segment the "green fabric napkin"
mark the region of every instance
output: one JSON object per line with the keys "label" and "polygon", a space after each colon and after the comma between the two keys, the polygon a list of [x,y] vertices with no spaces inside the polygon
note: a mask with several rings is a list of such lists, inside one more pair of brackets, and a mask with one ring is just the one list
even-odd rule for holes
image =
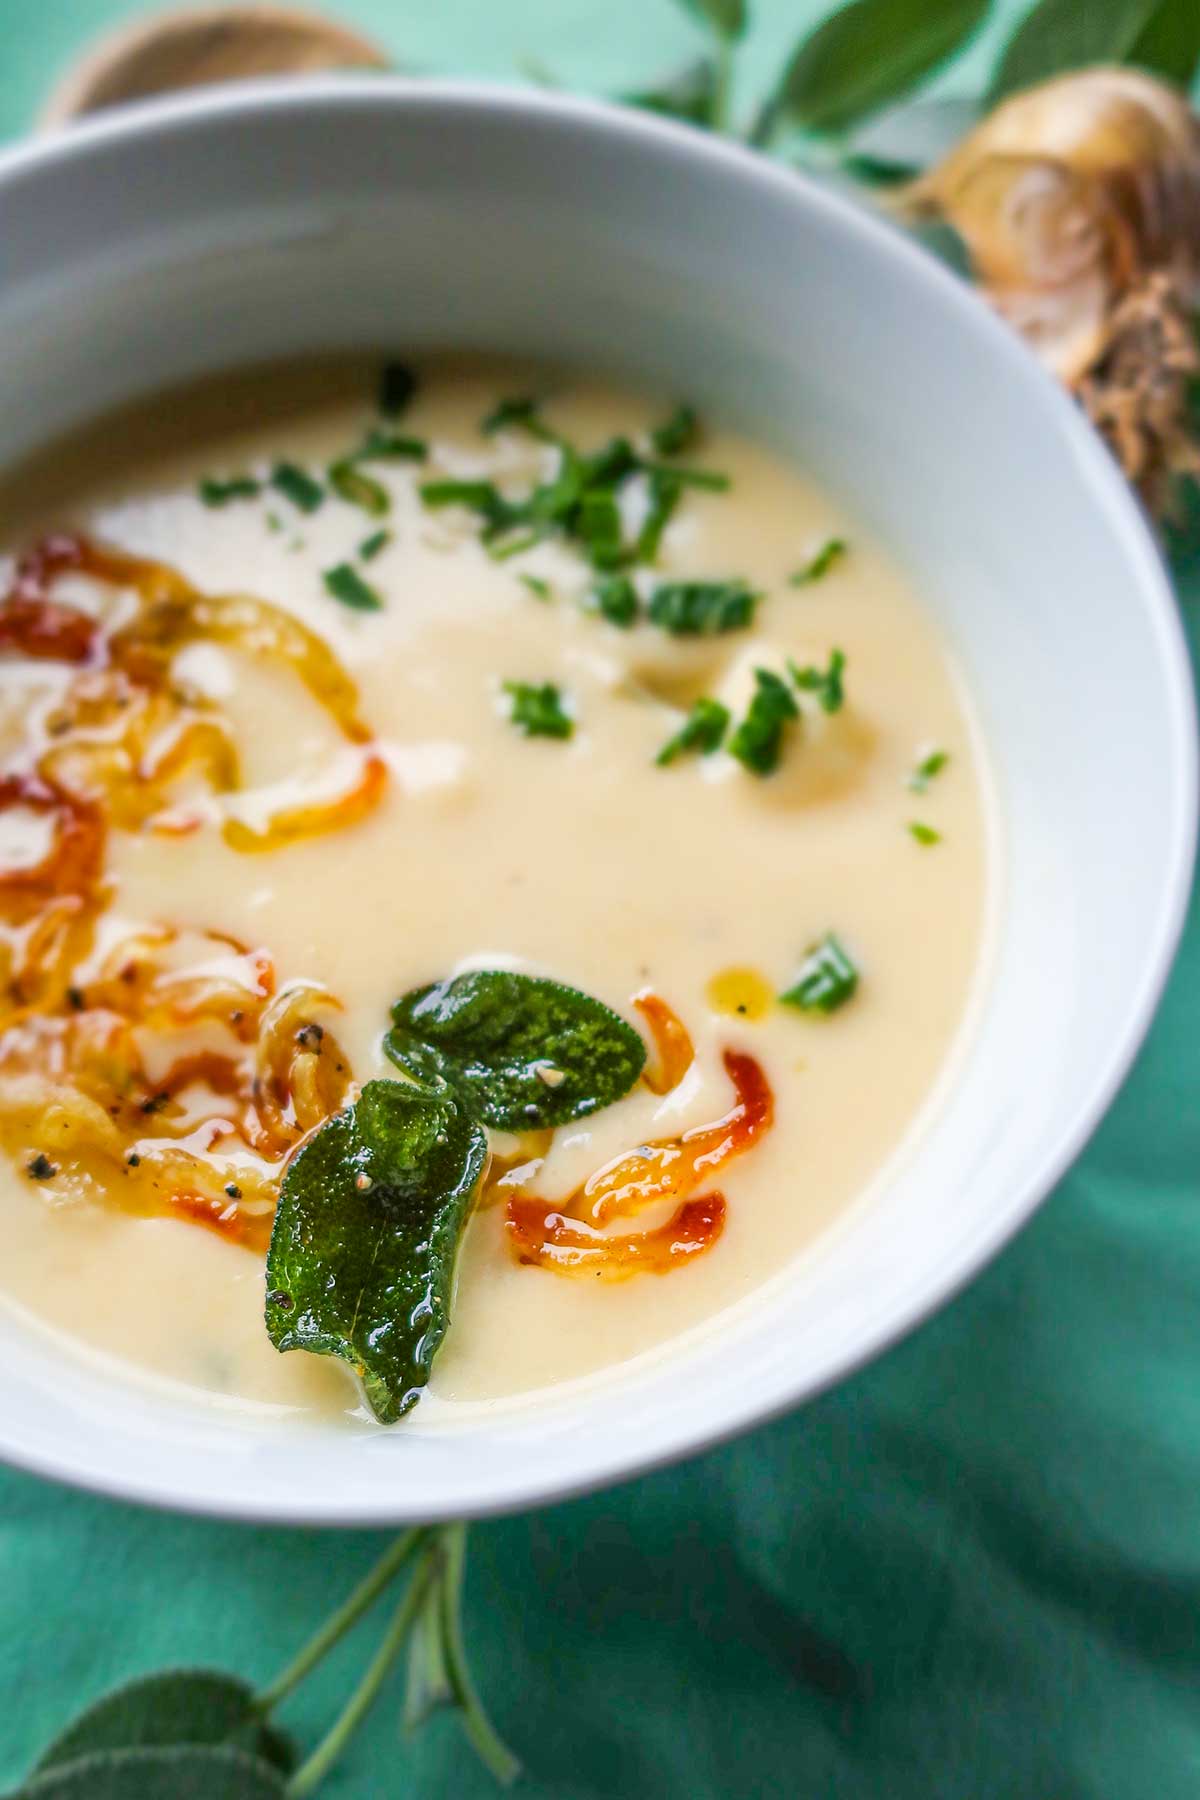
{"label": "green fabric napkin", "polygon": [[[1144,1055],[1088,1152],[1027,1231],[960,1300],[882,1361],[802,1412],[693,1463],[582,1501],[472,1531],[467,1627],[481,1687],[502,1731],[526,1759],[528,1800],[769,1800],[1194,1800],[1200,1785],[1200,1387],[1195,1379],[1200,1295],[1200,1125],[1192,1034],[1200,1002],[1200,919],[1193,915],[1174,980]],[[3,1473],[0,1487],[0,1780],[16,1779],[72,1709],[120,1678],[168,1662],[213,1662],[265,1680],[380,1552],[380,1536],[239,1528],[139,1512]],[[526,49],[577,84],[621,85],[687,54],[688,27],[665,0],[517,0],[502,8],[470,0],[340,7],[417,65],[505,75]],[[447,1716],[402,1742],[398,1688],[390,1692],[327,1792],[363,1800],[495,1794]],[[65,0],[36,9],[1,0],[0,133],[23,130],[54,71],[89,31],[135,9],[105,0]],[[333,1715],[362,1654],[345,1646],[286,1715],[310,1743]],[[763,0],[752,56],[764,69],[819,8]],[[1183,605],[1200,601],[1200,555],[1177,559]]]}

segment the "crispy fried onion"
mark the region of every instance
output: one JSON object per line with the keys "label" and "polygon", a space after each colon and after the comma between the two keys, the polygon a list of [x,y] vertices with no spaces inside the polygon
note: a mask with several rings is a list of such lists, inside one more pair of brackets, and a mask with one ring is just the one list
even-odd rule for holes
{"label": "crispy fried onion", "polygon": [[[332,799],[278,812],[259,830],[234,817],[223,821],[223,836],[239,852],[261,851],[353,822],[377,803],[387,771],[357,710],[356,687],[326,644],[299,621],[266,602],[242,595],[206,596],[164,564],[120,553],[75,533],[48,536],[20,559],[8,594],[0,602],[0,653],[63,663],[79,669],[44,721],[45,742],[36,765],[47,782],[85,801],[103,801],[111,825],[177,834],[197,827],[203,815],[171,805],[171,792],[185,775],[199,781],[217,796],[242,787],[238,751],[221,714],[206,696],[183,691],[173,678],[173,660],[183,648],[198,641],[226,645],[289,668],[331,717],[345,739],[363,749],[354,785]],[[68,574],[84,575],[135,599],[133,614],[108,626],[53,596],[56,581]]]}
{"label": "crispy fried onion", "polygon": [[331,996],[310,983],[277,988],[271,958],[217,932],[184,933],[163,928],[131,935],[107,952],[84,987],[72,988],[64,1012],[32,1013],[0,1035],[0,1141],[37,1178],[54,1179],[56,1196],[107,1199],[134,1213],[193,1218],[254,1249],[267,1243],[284,1161],[301,1139],[342,1103],[352,1080],[349,1065],[336,1040],[315,1016],[337,1005]]}
{"label": "crispy fried onion", "polygon": [[[0,864],[0,1143],[59,1199],[82,1195],[110,1199],[135,1212],[194,1219],[256,1249],[266,1244],[285,1159],[300,1140],[342,1103],[353,1078],[344,1054],[316,1017],[337,1003],[312,984],[278,985],[271,958],[219,933],[156,927],[126,936],[103,953],[96,948],[111,895],[105,879],[105,844],[109,827],[178,832],[198,822],[170,806],[170,790],[185,772],[220,794],[240,787],[239,755],[223,718],[206,699],[181,692],[171,676],[175,653],[196,640],[231,644],[289,667],[328,711],[347,740],[367,748],[357,784],[334,800],[275,814],[260,832],[229,819],[223,833],[234,849],[256,851],[350,823],[376,802],[385,776],[349,678],[324,643],[284,613],[252,598],[202,596],[172,569],[98,546],[78,535],[47,537],[21,559],[0,609],[0,655],[62,665],[65,679],[40,721],[30,720],[27,763],[0,777],[0,813],[38,845],[37,855]],[[122,592],[110,624],[54,597],[53,584],[70,573],[85,574]]]}
{"label": "crispy fried onion", "polygon": [[[518,1190],[507,1197],[505,1225],[511,1249],[518,1261],[570,1275],[620,1280],[640,1271],[666,1272],[709,1250],[723,1231],[726,1208],[721,1192],[694,1195],[726,1163],[749,1149],[772,1124],[773,1096],[760,1064],[747,1054],[726,1049],[723,1061],[736,1095],[735,1105],[721,1118],[678,1135],[642,1145],[603,1166],[561,1201],[546,1201]],[[658,1054],[658,1066],[642,1078],[655,1094],[669,1091],[661,1083],[671,1074],[675,1086],[691,1064],[693,1053],[685,1028],[660,996],[642,993],[633,1002],[652,1029]],[[674,1203],[674,1211],[658,1226],[635,1233],[614,1233],[606,1229],[612,1222],[632,1217],[655,1204]],[[516,1171],[509,1167],[499,1177],[510,1185]]]}

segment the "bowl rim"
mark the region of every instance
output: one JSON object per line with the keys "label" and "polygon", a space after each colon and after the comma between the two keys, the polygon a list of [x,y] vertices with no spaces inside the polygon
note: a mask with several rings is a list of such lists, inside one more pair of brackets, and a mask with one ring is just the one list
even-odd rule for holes
{"label": "bowl rim", "polygon": [[[1200,783],[1196,699],[1187,639],[1165,562],[1141,507],[1097,433],[1023,342],[962,279],[887,221],[840,193],[741,144],[652,114],[589,98],[473,80],[422,80],[400,75],[325,74],[311,77],[256,79],[123,105],[0,151],[0,186],[87,161],[94,151],[114,143],[142,144],[216,122],[276,113],[329,113],[375,108],[549,122],[624,142],[651,157],[667,153],[774,190],[858,239],[881,263],[904,266],[933,311],[950,309],[975,334],[984,353],[1003,362],[1053,410],[1103,515],[1137,573],[1136,591],[1157,656],[1173,745],[1170,850],[1154,918],[1144,933],[1141,971],[1128,1000],[1125,1019],[1090,1087],[1044,1145],[1036,1173],[952,1258],[932,1269],[875,1319],[851,1353],[837,1352],[823,1374],[790,1374],[702,1425],[665,1418],[653,1448],[600,1445],[584,1465],[544,1480],[532,1475],[462,1505],[431,1506],[428,1519],[493,1516],[551,1504],[707,1451],[816,1397],[879,1356],[958,1294],[1025,1224],[1083,1150],[1116,1096],[1152,1024],[1186,922],[1196,856]],[[0,1420],[0,1458],[13,1467],[104,1496],[173,1511],[249,1522],[320,1526],[384,1527],[409,1514],[376,1495],[335,1505],[224,1493],[184,1494],[169,1473],[151,1478],[75,1468],[66,1449],[56,1453],[9,1442]]]}

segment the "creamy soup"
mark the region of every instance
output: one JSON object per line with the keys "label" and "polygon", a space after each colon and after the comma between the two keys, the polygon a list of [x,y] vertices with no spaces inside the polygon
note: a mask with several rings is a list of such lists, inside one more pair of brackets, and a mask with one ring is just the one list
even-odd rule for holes
{"label": "creamy soup", "polygon": [[[984,775],[968,702],[934,624],[866,533],[786,461],[678,407],[564,375],[493,363],[431,362],[414,373],[341,364],[278,369],[171,396],[39,457],[0,494],[1,951],[9,990],[0,1038],[0,1278],[10,1302],[95,1352],[236,1402],[367,1417],[349,1363],[272,1343],[310,1310],[298,1284],[360,1280],[319,1237],[344,1179],[329,1118],[373,1080],[429,1079],[451,1110],[430,1142],[467,1171],[454,1215],[436,1213],[443,1301],[461,1227],[450,1320],[420,1406],[423,1421],[608,1370],[709,1322],[786,1267],[862,1192],[911,1130],[960,1032],[980,955],[988,872]],[[499,1128],[484,1046],[435,1039],[448,1011],[412,1001],[399,1062],[384,1049],[392,1004],[430,985],[449,1004],[469,972],[531,1009],[516,1088],[519,1117]],[[389,1188],[384,1151],[346,1167],[348,1219]],[[535,1037],[549,980],[579,991],[544,1055]],[[300,1196],[289,1245],[264,1262],[281,1179]]]}

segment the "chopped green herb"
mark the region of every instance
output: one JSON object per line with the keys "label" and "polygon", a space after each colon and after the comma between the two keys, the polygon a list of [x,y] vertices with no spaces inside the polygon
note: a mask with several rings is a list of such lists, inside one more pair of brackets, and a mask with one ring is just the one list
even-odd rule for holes
{"label": "chopped green herb", "polygon": [[699,422],[693,407],[682,403],[667,420],[651,432],[651,441],[657,454],[664,456],[675,455],[694,447],[699,435]]}
{"label": "chopped green herb", "polygon": [[658,766],[667,766],[681,754],[694,749],[704,756],[719,748],[730,720],[730,713],[723,704],[709,697],[700,697],[694,703],[685,722],[678,732],[662,746],[655,760]]}
{"label": "chopped green herb", "polygon": [[650,477],[650,505],[637,539],[636,554],[641,561],[652,562],[656,559],[664,531],[679,503],[682,492],[680,481],[673,472],[655,472]]}
{"label": "chopped green herb", "polygon": [[611,567],[622,558],[622,535],[621,516],[613,491],[607,488],[594,488],[584,492],[579,502],[577,531],[597,567]]}
{"label": "chopped green herb", "polygon": [[560,690],[549,682],[541,685],[509,681],[504,683],[504,691],[512,697],[510,719],[527,737],[542,736],[558,739],[570,739],[574,729],[574,720],[563,710]]}
{"label": "chopped green herb", "polygon": [[668,476],[681,486],[717,492],[727,492],[732,485],[730,477],[721,472],[689,467],[644,463],[643,468],[650,474]]}
{"label": "chopped green herb", "polygon": [[592,598],[595,609],[609,622],[622,629],[628,629],[635,623],[639,609],[639,599],[633,583],[627,576],[614,575],[600,581],[594,590]]}
{"label": "chopped green herb", "polygon": [[380,610],[383,606],[383,600],[375,589],[363,579],[350,563],[343,562],[325,571],[323,577],[325,587],[331,596],[352,609],[364,611]]}
{"label": "chopped green herb", "polygon": [[330,485],[340,497],[376,517],[386,514],[390,508],[390,496],[382,485],[359,469],[352,458],[343,458],[331,464],[327,472]]}
{"label": "chopped green herb", "polygon": [[614,487],[641,468],[643,463],[628,438],[620,436],[610,440],[597,451],[581,458],[586,485]]}
{"label": "chopped green herb", "polygon": [[362,561],[369,562],[375,559],[392,541],[392,533],[385,528],[375,532],[362,541],[358,547],[358,555]]}
{"label": "chopped green herb", "polygon": [[831,538],[815,553],[808,563],[789,577],[790,585],[799,586],[820,580],[847,553],[848,547],[846,540],[839,538]]}
{"label": "chopped green herb", "polygon": [[941,749],[935,749],[925,756],[916,766],[909,776],[906,784],[911,791],[919,793],[925,792],[931,782],[946,766],[949,761],[949,753]]}
{"label": "chopped green herb", "polygon": [[789,661],[789,670],[798,690],[815,693],[823,710],[830,715],[841,709],[844,703],[844,672],[847,659],[841,650],[835,648],[831,653],[828,667],[824,670],[812,666],[801,668]]}
{"label": "chopped green herb", "polygon": [[540,600],[549,601],[552,597],[552,590],[548,581],[535,575],[522,573],[519,578],[523,585]]}
{"label": "chopped green herb", "polygon": [[261,491],[261,483],[249,475],[239,475],[226,478],[205,477],[199,482],[198,489],[201,500],[207,507],[220,508],[235,500],[256,497]]}
{"label": "chopped green herb", "polygon": [[728,746],[730,752],[751,772],[761,776],[770,775],[778,766],[785,729],[799,719],[799,709],[788,685],[771,670],[755,669],[756,690],[745,716],[734,732]]}
{"label": "chopped green herb", "polygon": [[416,390],[417,383],[415,375],[408,366],[398,361],[391,361],[384,366],[380,374],[378,401],[380,411],[389,416],[395,416],[402,412],[411,400]]}
{"label": "chopped green herb", "polygon": [[521,509],[506,501],[492,482],[481,480],[442,479],[422,484],[420,491],[423,504],[435,509],[457,505],[480,514],[490,528],[498,528],[519,521]]}
{"label": "chopped green herb", "polygon": [[752,624],[758,597],[743,581],[708,582],[702,581],[665,583],[657,586],[651,597],[648,610],[651,621],[673,635],[712,635],[742,628]]}
{"label": "chopped green herb", "polygon": [[541,528],[531,528],[505,536],[505,527],[497,527],[495,531],[489,530],[483,534],[483,541],[489,555],[496,561],[504,561],[522,553],[541,542],[545,534]]}
{"label": "chopped green herb", "polygon": [[354,454],[354,461],[424,460],[428,454],[428,446],[426,440],[406,435],[399,435],[373,427],[367,434],[361,446]]}
{"label": "chopped green herb", "polygon": [[325,497],[323,488],[309,473],[294,463],[283,461],[276,464],[271,474],[271,484],[305,514],[311,514],[320,507]]}
{"label": "chopped green herb", "polygon": [[26,1165],[27,1172],[31,1178],[39,1181],[51,1179],[58,1173],[57,1167],[43,1152],[37,1152]]}
{"label": "chopped green herb", "polygon": [[917,821],[911,821],[908,826],[908,831],[917,843],[923,846],[931,846],[940,843],[942,834],[934,828],[924,823]]}
{"label": "chopped green herb", "polygon": [[521,428],[546,441],[555,441],[554,433],[544,424],[539,415],[540,402],[533,396],[525,395],[502,399],[488,416],[482,421],[481,430],[486,435],[492,435],[503,429],[514,427]]}
{"label": "chopped green herb", "polygon": [[796,982],[780,996],[782,1003],[803,1010],[830,1014],[850,1000],[856,991],[859,983],[859,971],[836,935],[831,932],[808,952],[799,970]]}

